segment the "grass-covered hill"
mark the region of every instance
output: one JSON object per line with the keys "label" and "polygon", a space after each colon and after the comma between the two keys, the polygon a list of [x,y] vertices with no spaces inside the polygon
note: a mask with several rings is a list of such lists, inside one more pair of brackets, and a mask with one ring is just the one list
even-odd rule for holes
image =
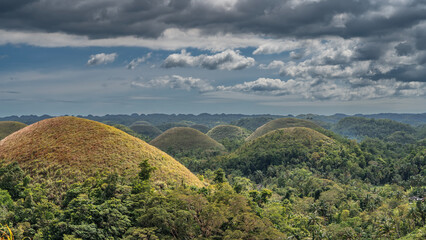
{"label": "grass-covered hill", "polygon": [[152,177],[154,181],[186,183],[190,185],[201,186],[202,184],[195,175],[177,161],[162,151],[150,145],[143,141],[113,127],[94,121],[73,117],[59,117],[41,121],[26,127],[8,136],[0,142],[0,158],[8,163],[14,161],[18,162],[20,167],[30,174],[38,182],[48,181],[68,183],[83,180],[100,172],[114,172],[121,175],[134,176],[139,170],[138,164],[147,158],[150,165],[156,167]]}
{"label": "grass-covered hill", "polygon": [[310,128],[316,130],[323,130],[323,128],[312,122],[308,120],[292,118],[281,118],[270,121],[256,129],[247,139],[249,141],[257,138],[271,131],[282,128],[297,127],[303,127]]}
{"label": "grass-covered hill", "polygon": [[224,146],[219,143],[205,134],[195,129],[188,127],[176,127],[166,131],[156,138],[149,143],[171,154],[183,152],[197,151],[202,150],[202,151],[211,150],[224,150]]}
{"label": "grass-covered hill", "polygon": [[415,129],[409,125],[391,120],[383,119],[371,119],[360,117],[346,117],[341,120],[334,126],[333,130],[338,133],[348,137],[359,139],[366,137],[384,139],[389,136],[395,132],[399,131],[404,132],[408,134],[415,134]]}
{"label": "grass-covered hill", "polygon": [[[349,171],[355,175],[360,169],[358,164],[362,162],[362,158],[356,158],[357,153],[353,153],[353,149],[347,149],[344,145],[329,137],[312,129],[304,127],[291,127],[289,128],[284,128],[272,131],[260,137],[246,143],[234,152],[224,158],[224,167],[230,171],[236,170],[255,178],[256,172],[266,173],[269,167],[281,165],[289,169],[299,167],[308,167],[312,172],[325,173],[330,176],[337,176],[343,172]],[[349,167],[348,163],[349,161],[353,161]]]}
{"label": "grass-covered hill", "polygon": [[150,123],[145,121],[137,121],[130,125],[130,129],[131,129],[137,133],[146,137],[150,139],[153,139],[158,136],[163,132],[157,128]]}
{"label": "grass-covered hill", "polygon": [[247,138],[250,134],[249,134],[248,130],[242,128],[237,126],[231,125],[219,125],[207,132],[207,135],[219,142],[223,140],[224,139],[236,140],[243,139]]}
{"label": "grass-covered hill", "polygon": [[12,133],[21,129],[27,126],[26,124],[18,122],[12,121],[1,121],[0,124],[0,140],[4,138]]}
{"label": "grass-covered hill", "polygon": [[209,127],[201,124],[193,124],[195,125],[191,125],[190,127],[198,130],[203,133],[207,133],[210,129]]}

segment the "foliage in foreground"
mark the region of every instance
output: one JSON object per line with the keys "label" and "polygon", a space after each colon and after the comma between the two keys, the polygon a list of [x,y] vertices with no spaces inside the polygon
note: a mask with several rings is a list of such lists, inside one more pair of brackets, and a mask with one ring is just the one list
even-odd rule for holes
{"label": "foliage in foreground", "polygon": [[[39,184],[31,184],[24,186],[23,180],[25,177],[15,171],[3,172],[0,179],[3,185],[5,181],[4,174],[13,175],[7,179],[15,180],[13,185],[9,189],[20,188],[19,194],[12,197],[8,190],[0,190],[0,223],[9,224],[17,239],[28,237],[35,239],[271,239],[284,239],[286,235],[276,229],[268,218],[261,217],[257,212],[258,206],[242,195],[236,193],[226,180],[221,172],[217,172],[216,182],[209,187],[200,189],[183,186],[176,186],[172,188],[161,187],[154,189],[147,180],[153,170],[146,161],[141,167],[140,177],[129,182],[114,174],[89,178],[85,182],[73,184],[66,193],[60,205],[50,202],[46,197],[46,190]],[[5,166],[1,169],[19,169],[16,164]]]}

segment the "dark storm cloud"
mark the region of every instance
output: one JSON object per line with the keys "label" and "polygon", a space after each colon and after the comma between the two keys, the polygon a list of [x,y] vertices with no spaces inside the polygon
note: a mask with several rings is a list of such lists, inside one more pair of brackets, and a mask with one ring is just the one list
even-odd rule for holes
{"label": "dark storm cloud", "polygon": [[[346,22],[346,29],[344,32],[343,36],[350,37],[357,36],[362,37],[373,36],[382,36],[391,33],[400,29],[405,29],[416,25],[421,21],[426,19],[426,3],[420,0],[411,2],[407,1],[407,4],[403,6],[397,6],[391,10],[385,8],[389,5],[389,1],[377,1],[382,5],[370,5],[368,10]],[[378,12],[374,12],[375,9]]]}
{"label": "dark storm cloud", "polygon": [[394,68],[390,71],[384,74],[382,74],[378,73],[370,77],[374,80],[387,79],[393,78],[404,82],[426,82],[426,67],[421,67],[417,65],[409,65],[407,66],[398,66]]}
{"label": "dark storm cloud", "polygon": [[416,48],[419,50],[426,50],[426,27],[424,24],[423,26],[416,28],[415,39],[416,37]]}
{"label": "dark storm cloud", "polygon": [[413,53],[413,47],[408,43],[406,42],[402,42],[395,46],[395,50],[396,50],[398,56],[405,56],[409,55]]}
{"label": "dark storm cloud", "polygon": [[32,2],[34,2],[37,0],[3,0],[1,1],[0,2],[0,13],[5,13],[12,12],[20,8],[21,7],[26,5]]}
{"label": "dark storm cloud", "polygon": [[355,58],[358,60],[377,60],[382,56],[386,49],[384,48],[387,46],[380,42],[366,42],[359,45],[356,50],[356,54]]}
{"label": "dark storm cloud", "polygon": [[385,7],[390,3],[386,1],[330,0],[315,1],[247,0],[238,0],[234,6],[226,8],[208,1],[182,0],[145,0],[101,1],[91,0],[59,1],[55,0],[33,1],[26,0],[16,1],[7,0],[0,3],[0,28],[27,30],[38,30],[50,32],[63,32],[94,37],[133,35],[147,37],[158,37],[166,29],[175,27],[183,29],[198,28],[209,34],[213,34],[217,32],[239,32],[261,34],[276,36],[315,37],[317,36],[333,35],[347,38],[357,36],[363,37],[388,34],[401,29],[410,28],[426,18],[424,1],[415,1],[411,3],[401,4],[387,14]]}

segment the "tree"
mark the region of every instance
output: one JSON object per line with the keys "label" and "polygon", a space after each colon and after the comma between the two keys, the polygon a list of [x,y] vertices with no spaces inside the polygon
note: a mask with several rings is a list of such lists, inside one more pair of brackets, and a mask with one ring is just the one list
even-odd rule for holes
{"label": "tree", "polygon": [[225,172],[222,168],[219,168],[219,169],[215,171],[214,176],[213,182],[214,181],[216,183],[224,183],[226,181]]}
{"label": "tree", "polygon": [[151,175],[151,174],[156,168],[150,165],[148,161],[148,159],[144,159],[139,165],[140,169],[141,169],[139,173],[139,177],[142,181],[146,181],[150,179]]}
{"label": "tree", "polygon": [[13,199],[15,200],[19,198],[20,194],[22,191],[22,182],[24,178],[24,172],[19,166],[17,162],[13,162],[5,166],[0,166],[0,189],[7,190]]}

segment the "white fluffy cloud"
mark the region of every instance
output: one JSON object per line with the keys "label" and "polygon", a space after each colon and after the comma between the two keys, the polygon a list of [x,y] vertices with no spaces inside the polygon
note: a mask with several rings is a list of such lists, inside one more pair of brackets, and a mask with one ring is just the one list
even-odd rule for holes
{"label": "white fluffy cloud", "polygon": [[98,53],[100,54],[91,55],[87,63],[87,65],[97,65],[110,63],[114,62],[116,58],[118,55],[115,53],[108,54],[102,53]]}
{"label": "white fluffy cloud", "polygon": [[126,68],[132,70],[134,70],[139,64],[144,62],[150,58],[152,54],[151,52],[149,53],[145,56],[140,58],[133,59],[129,64],[127,64]]}
{"label": "white fluffy cloud", "polygon": [[222,52],[212,55],[206,55],[192,56],[184,50],[181,51],[181,53],[173,54],[169,55],[163,62],[163,67],[167,68],[178,67],[185,67],[189,66],[194,67],[196,66],[212,70],[216,69],[227,70],[238,70],[247,68],[253,66],[255,62],[254,58],[242,56],[238,51],[230,50],[229,49]]}
{"label": "white fluffy cloud", "polygon": [[181,89],[189,91],[192,90],[197,90],[200,92],[212,91],[215,88],[206,81],[202,79],[190,77],[185,77],[178,75],[173,75],[171,76],[163,76],[144,82],[136,81],[132,82],[132,86],[140,87],[145,88],[162,88]]}

